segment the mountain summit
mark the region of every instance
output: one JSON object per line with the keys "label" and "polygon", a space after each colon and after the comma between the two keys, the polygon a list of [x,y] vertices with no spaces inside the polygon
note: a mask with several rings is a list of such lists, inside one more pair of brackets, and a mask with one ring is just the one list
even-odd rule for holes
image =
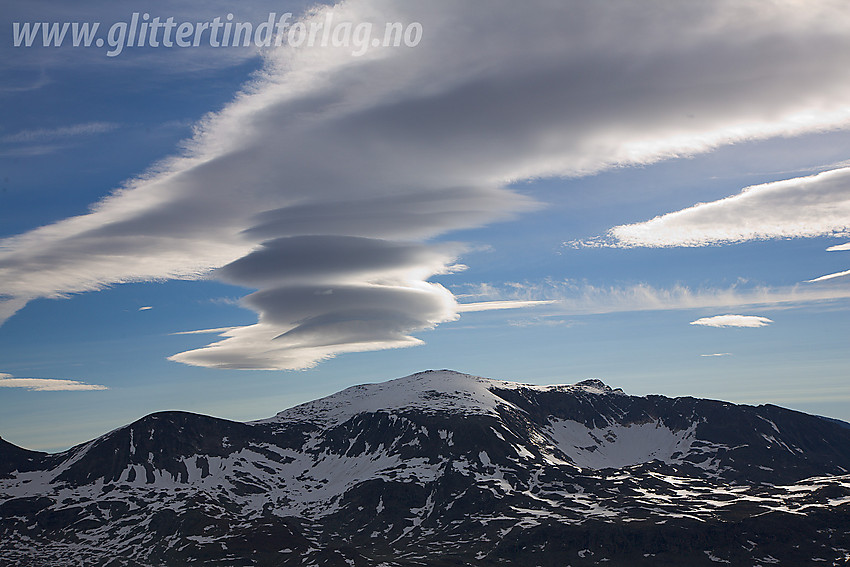
{"label": "mountain summit", "polygon": [[630,396],[595,379],[556,387],[516,384],[444,370],[424,372],[382,383],[356,386],[256,422],[240,423],[181,412],[157,413],[59,454],[36,453],[0,442],[0,561],[5,565],[184,565],[194,562],[213,565],[624,565],[805,564],[817,558],[831,564],[850,557],[850,430],[846,424],[773,406],[748,406],[704,399]]}
{"label": "mountain summit", "polygon": [[318,423],[338,423],[360,413],[389,412],[410,412],[415,411],[432,414],[479,415],[498,415],[497,406],[512,405],[499,395],[498,391],[521,389],[540,392],[555,391],[585,391],[595,393],[615,392],[600,380],[592,379],[572,385],[539,386],[489,379],[449,370],[430,370],[382,383],[357,385],[327,397],[300,405],[281,412],[273,419],[284,422],[307,421]]}

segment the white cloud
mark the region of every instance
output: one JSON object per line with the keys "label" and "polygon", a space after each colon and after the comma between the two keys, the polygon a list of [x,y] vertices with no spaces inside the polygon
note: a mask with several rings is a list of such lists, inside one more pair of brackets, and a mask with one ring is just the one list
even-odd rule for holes
{"label": "white cloud", "polygon": [[143,306],[138,308],[138,311],[145,311],[153,309],[153,307],[151,306]]}
{"label": "white cloud", "polygon": [[731,356],[731,353],[713,353],[709,354],[700,354],[701,357],[720,357]]}
{"label": "white cloud", "polygon": [[739,141],[850,126],[850,82],[843,53],[850,51],[850,13],[833,3],[659,2],[650,10],[637,3],[550,2],[529,7],[511,0],[353,1],[318,8],[312,17],[322,22],[325,10],[334,10],[335,20],[421,22],[425,34],[418,47],[377,49],[352,58],[349,48],[288,48],[267,52],[264,73],[223,110],[204,119],[183,154],[173,156],[95,205],[91,212],[0,241],[0,287],[7,295],[0,316],[6,316],[29,298],[65,296],[124,282],[213,276],[257,290],[242,302],[258,313],[258,324],[226,330],[222,341],[171,358],[188,364],[233,368],[304,368],[335,354],[419,344],[411,334],[457,317],[460,311],[453,295],[428,279],[457,269],[462,247],[428,245],[428,239],[453,230],[482,225],[532,208],[534,203],[509,189],[512,181],[554,175],[580,176],[608,168],[694,154]]}
{"label": "white cloud", "polygon": [[0,295],[0,324],[1,324],[18,311],[23,308],[32,297],[24,295],[13,297]]}
{"label": "white cloud", "polygon": [[735,315],[728,314],[697,319],[689,324],[694,325],[722,328],[733,327],[756,328],[766,326],[773,322],[771,319],[759,316]]}
{"label": "white cloud", "polygon": [[[698,204],[686,209],[662,215],[645,222],[618,226],[609,230],[610,245],[621,247],[643,246],[647,247],[702,246],[775,238],[795,238],[837,235],[850,231],[850,168],[843,168],[809,176],[748,187],[738,194],[718,201]],[[830,250],[838,250],[843,248],[835,247]]]}
{"label": "white cloud", "polygon": [[839,272],[818,277],[810,280],[805,280],[809,283],[819,282],[833,279],[850,275],[850,270]]}
{"label": "white cloud", "polygon": [[109,389],[105,386],[85,383],[77,381],[61,379],[29,378],[14,378],[11,374],[0,373],[0,388],[22,388],[34,391],[83,391],[104,390]]}
{"label": "white cloud", "polygon": [[184,331],[169,333],[172,335],[183,335],[206,334],[221,334],[238,328],[240,327],[221,327],[219,328],[202,329],[196,330]]}
{"label": "white cloud", "polygon": [[532,307],[556,303],[556,300],[507,300],[503,301],[494,301],[457,304],[457,308],[458,312],[472,312],[496,310],[516,309]]}
{"label": "white cloud", "polygon": [[[825,275],[806,281],[808,283],[815,283],[819,282],[826,281],[850,275],[850,270],[843,271],[829,274]],[[828,251],[850,251],[850,243],[844,243],[846,244],[832,246],[826,249]]]}

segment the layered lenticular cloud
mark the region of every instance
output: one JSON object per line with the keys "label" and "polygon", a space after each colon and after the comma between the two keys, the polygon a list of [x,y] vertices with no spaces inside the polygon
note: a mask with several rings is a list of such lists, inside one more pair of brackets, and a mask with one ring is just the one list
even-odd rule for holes
{"label": "layered lenticular cloud", "polygon": [[[449,231],[483,225],[535,207],[534,202],[511,189],[511,182],[544,176],[582,175],[617,166],[646,163],[706,151],[727,143],[850,125],[850,81],[844,55],[850,48],[850,13],[831,2],[790,2],[634,3],[542,2],[531,5],[505,0],[351,1],[316,9],[305,17],[321,21],[333,9],[334,21],[421,22],[424,37],[416,48],[377,48],[353,58],[349,48],[287,47],[266,53],[265,74],[220,112],[202,122],[186,150],[100,201],[91,212],[0,241],[0,317],[6,318],[32,298],[66,296],[123,282],[214,277],[255,289],[242,302],[258,313],[257,325],[223,329],[221,340],[203,348],[174,355],[173,361],[208,367],[283,369],[303,368],[340,353],[409,346],[420,342],[411,334],[457,317],[460,310],[451,292],[429,279],[459,269],[460,246],[433,245],[429,240]],[[847,196],[829,182],[823,199]]]}

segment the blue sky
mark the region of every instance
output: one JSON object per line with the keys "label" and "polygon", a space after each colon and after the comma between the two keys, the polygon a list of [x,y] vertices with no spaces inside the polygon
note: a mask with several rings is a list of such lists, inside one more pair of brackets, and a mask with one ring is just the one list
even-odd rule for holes
{"label": "blue sky", "polygon": [[[850,274],[850,129],[850,74],[841,55],[850,47],[850,14],[826,4],[756,3],[514,3],[398,2],[367,0],[328,7],[258,2],[236,8],[225,3],[135,6],[130,3],[17,2],[3,17],[0,114],[0,436],[30,449],[61,450],[154,411],[176,408],[240,420],[256,419],[357,383],[382,381],[431,367],[534,383],[569,383],[593,377],[634,394],[692,395],[746,403],[772,403],[850,421]],[[295,22],[420,23],[423,35],[415,46],[377,46],[356,57],[350,45],[265,48],[129,48],[113,58],[97,47],[13,47],[13,22],[121,22],[140,10],[179,22],[200,22],[234,13],[234,21],[259,23],[289,10]]]}

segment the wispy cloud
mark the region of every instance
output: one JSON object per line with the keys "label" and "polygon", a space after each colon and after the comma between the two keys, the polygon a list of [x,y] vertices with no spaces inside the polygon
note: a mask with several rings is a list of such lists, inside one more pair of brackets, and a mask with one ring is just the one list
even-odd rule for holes
{"label": "wispy cloud", "polygon": [[61,379],[31,378],[14,378],[11,374],[0,373],[0,388],[21,388],[33,391],[83,391],[104,390],[109,389],[105,386],[85,383],[77,381]]}
{"label": "wispy cloud", "polygon": [[850,242],[844,244],[832,246],[826,249],[828,251],[850,251]]}
{"label": "wispy cloud", "polygon": [[545,316],[559,315],[565,316],[660,310],[678,310],[745,307],[769,307],[773,309],[823,302],[850,300],[850,290],[843,286],[816,286],[800,285],[781,287],[747,285],[743,284],[726,287],[712,287],[694,288],[684,285],[658,287],[643,283],[615,286],[600,286],[581,281],[547,279],[542,281],[510,282],[499,284],[490,282],[482,284],[459,286],[456,291],[465,295],[496,301],[521,301],[546,299],[554,302],[540,308],[546,310]]}
{"label": "wispy cloud", "polygon": [[41,128],[24,130],[14,133],[0,136],[0,157],[33,157],[47,155],[62,150],[81,138],[113,131],[120,127],[118,123],[104,122],[90,122],[54,128]]}
{"label": "wispy cloud", "polygon": [[731,356],[731,353],[713,353],[709,354],[700,354],[701,357],[720,357]]}
{"label": "wispy cloud", "polygon": [[753,328],[764,327],[774,322],[770,319],[765,317],[759,316],[737,315],[728,314],[726,315],[720,315],[711,317],[701,318],[691,322],[690,325],[695,325],[722,328],[734,327]]}
{"label": "wispy cloud", "polygon": [[512,309],[518,309],[552,304],[558,302],[555,300],[505,300],[501,301],[476,302],[472,303],[462,303],[457,305],[458,312],[471,312]]}
{"label": "wispy cloud", "polygon": [[37,90],[51,83],[52,81],[47,75],[46,71],[42,68],[38,77],[27,84],[12,84],[9,82],[0,87],[0,93],[12,93],[27,92]]}
{"label": "wispy cloud", "polygon": [[22,157],[33,157],[51,154],[62,149],[63,146],[56,144],[37,144],[39,145],[19,146],[13,146],[5,148],[0,148],[0,157],[11,157],[15,158]]}
{"label": "wispy cloud", "polygon": [[[632,224],[617,226],[609,230],[606,238],[590,241],[585,244],[620,247],[693,247],[777,238],[794,238],[838,235],[850,231],[850,167],[820,173],[816,175],[747,187],[738,194],[718,201],[697,204],[686,209],[662,215],[648,221]],[[843,248],[835,247],[830,250],[839,250]]]}
{"label": "wispy cloud", "polygon": [[112,131],[118,128],[120,124],[108,122],[89,122],[75,125],[53,128],[42,128],[25,130],[12,134],[8,134],[0,137],[0,142],[8,144],[24,144],[41,143],[83,136],[99,134]]}
{"label": "wispy cloud", "polygon": [[510,326],[522,328],[533,327],[570,327],[576,325],[578,322],[557,317],[556,315],[551,317],[531,317],[520,319],[514,319],[507,321]]}
{"label": "wispy cloud", "polygon": [[[355,59],[348,48],[284,48],[267,52],[263,73],[228,105],[199,124],[187,149],[116,191],[87,213],[0,242],[0,289],[13,298],[60,297],[124,282],[214,277],[256,290],[241,302],[258,313],[257,324],[225,330],[221,341],[171,357],[175,361],[208,367],[302,369],[339,353],[418,345],[414,332],[456,319],[461,310],[451,292],[429,279],[458,269],[463,247],[431,244],[430,239],[450,231],[483,225],[534,208],[534,202],[509,189],[513,181],[558,175],[573,176],[708,151],[724,144],[850,125],[850,80],[842,54],[850,50],[846,10],[829,3],[774,3],[756,10],[735,0],[706,3],[660,3],[652,10],[627,2],[612,10],[603,3],[551,2],[529,8],[512,0],[426,1],[355,0],[313,10],[308,16],[320,23],[331,9],[336,20],[421,22],[426,36],[416,49],[374,49]],[[596,309],[639,298],[644,308],[672,303],[663,290],[602,291]],[[704,303],[708,296],[680,290],[672,293],[673,304]],[[30,142],[68,133],[34,131],[12,135]],[[522,47],[505,40],[505,21]]]}
{"label": "wispy cloud", "polygon": [[151,306],[143,306],[138,308],[138,311],[145,311],[153,309],[153,307]]}

